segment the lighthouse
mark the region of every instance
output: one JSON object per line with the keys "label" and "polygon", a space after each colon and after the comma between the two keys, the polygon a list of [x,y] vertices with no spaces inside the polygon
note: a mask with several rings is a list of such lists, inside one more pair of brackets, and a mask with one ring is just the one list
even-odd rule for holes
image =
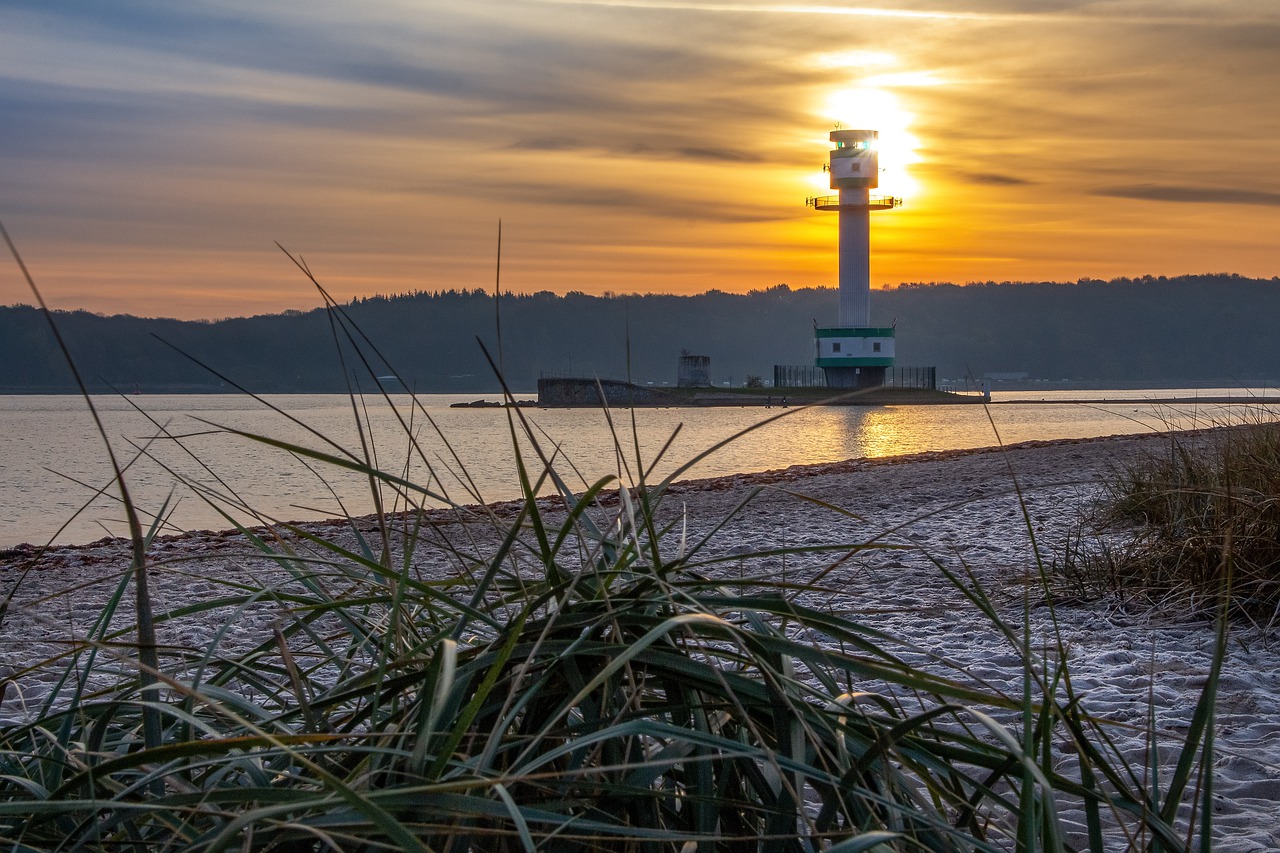
{"label": "lighthouse", "polygon": [[902,204],[899,198],[870,194],[878,185],[877,130],[840,130],[831,131],[830,139],[834,147],[829,153],[830,186],[838,195],[809,198],[806,203],[818,210],[838,212],[839,254],[839,327],[815,329],[816,366],[824,369],[828,387],[865,388],[883,386],[886,370],[894,361],[894,328],[870,326],[869,232],[871,211],[891,209]]}

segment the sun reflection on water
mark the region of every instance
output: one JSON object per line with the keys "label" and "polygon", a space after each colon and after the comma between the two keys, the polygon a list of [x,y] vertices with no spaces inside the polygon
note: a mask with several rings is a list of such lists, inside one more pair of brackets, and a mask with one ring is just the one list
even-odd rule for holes
{"label": "sun reflection on water", "polygon": [[897,455],[910,452],[914,447],[903,437],[901,412],[897,409],[883,408],[876,408],[865,411],[857,438],[858,448],[858,455],[866,457],[879,457]]}

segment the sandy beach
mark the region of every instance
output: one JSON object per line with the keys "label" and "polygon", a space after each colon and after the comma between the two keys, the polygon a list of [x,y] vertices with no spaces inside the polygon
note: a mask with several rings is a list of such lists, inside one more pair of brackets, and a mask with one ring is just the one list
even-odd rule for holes
{"label": "sandy beach", "polygon": [[[1078,534],[1111,465],[1169,446],[1166,436],[1145,435],[1021,444],[1012,447],[862,460],[681,483],[671,488],[663,509],[675,520],[687,518],[690,540],[727,515],[752,488],[761,491],[715,539],[710,551],[726,557],[777,547],[876,542],[909,548],[868,548],[833,568],[830,555],[779,556],[741,566],[730,559],[719,565],[728,578],[745,572],[804,582],[820,575],[825,592],[800,595],[806,603],[851,615],[902,640],[898,654],[919,666],[1019,693],[1022,659],[998,637],[938,568],[972,573],[1020,622],[1026,600],[1039,605],[1039,591],[1025,582],[1034,574],[1036,548],[1046,561],[1060,560],[1066,540]],[[1207,670],[1214,637],[1209,625],[1102,600],[1061,605],[1056,612],[1076,686],[1091,712],[1119,724],[1113,734],[1136,764],[1142,763],[1144,723],[1153,716],[1159,729],[1174,739],[1185,730]],[[1280,654],[1280,631],[1256,626],[1234,628],[1218,704],[1214,850],[1238,853],[1280,849]],[[86,546],[52,548],[36,562],[21,548],[0,558],[0,590],[12,600],[0,630],[0,671],[8,680],[0,718],[21,720],[44,692],[41,673],[23,672],[27,663],[55,655],[90,625],[127,564],[127,544],[112,539]],[[207,576],[267,584],[285,579],[279,568],[255,556],[238,534],[203,532],[158,540],[151,555],[153,590],[161,609],[220,592]],[[231,645],[246,645],[268,636],[279,613],[267,604],[227,625],[198,621],[165,625],[163,641],[198,646],[226,628]],[[1047,639],[1052,631],[1050,607],[1034,606],[1029,611],[1034,633]],[[320,535],[350,536],[338,523],[306,525]],[[423,552],[421,572],[450,571]],[[1211,433],[1183,434],[1184,441],[1209,440]],[[1076,826],[1081,815],[1066,811],[1063,820]],[[434,517],[444,525],[457,523],[442,513]]]}

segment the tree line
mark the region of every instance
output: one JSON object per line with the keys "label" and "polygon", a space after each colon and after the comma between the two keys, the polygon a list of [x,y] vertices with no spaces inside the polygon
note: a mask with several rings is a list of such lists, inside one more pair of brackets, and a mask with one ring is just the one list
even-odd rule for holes
{"label": "tree line", "polygon": [[[741,294],[714,291],[688,296],[661,294],[591,296],[580,292],[493,295],[479,290],[455,290],[360,298],[339,307],[215,321],[185,321],[72,311],[54,311],[54,318],[93,390],[180,392],[227,391],[237,384],[255,392],[344,392],[351,381],[368,390],[371,375],[397,375],[416,392],[492,392],[500,387],[481,347],[486,347],[514,390],[531,391],[540,375],[595,376],[674,384],[681,351],[710,356],[713,380],[741,385],[751,376],[771,377],[773,364],[812,364],[814,326],[836,326],[837,295],[833,289],[778,286]],[[938,367],[939,376],[957,378],[1024,372],[1030,379],[1154,384],[1217,380],[1243,382],[1280,378],[1280,278],[1259,279],[1227,274],[1056,282],[914,283],[872,293],[872,323],[896,327],[899,365]],[[0,390],[11,394],[72,391],[71,374],[40,312],[22,305],[0,308]],[[366,370],[350,343],[363,335],[377,352]]]}

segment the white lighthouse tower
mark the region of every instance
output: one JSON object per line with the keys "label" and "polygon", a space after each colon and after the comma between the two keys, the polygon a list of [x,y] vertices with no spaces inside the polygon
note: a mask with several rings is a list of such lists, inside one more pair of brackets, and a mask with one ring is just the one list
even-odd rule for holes
{"label": "white lighthouse tower", "polygon": [[829,386],[853,388],[877,387],[883,384],[886,368],[892,366],[894,358],[894,328],[870,326],[869,211],[889,209],[901,205],[899,198],[869,194],[878,184],[877,130],[835,130],[829,136],[835,147],[830,152],[830,187],[840,193],[836,196],[822,196],[808,199],[806,203],[818,210],[836,210],[839,215],[839,327],[815,329],[816,366],[823,368]]}

